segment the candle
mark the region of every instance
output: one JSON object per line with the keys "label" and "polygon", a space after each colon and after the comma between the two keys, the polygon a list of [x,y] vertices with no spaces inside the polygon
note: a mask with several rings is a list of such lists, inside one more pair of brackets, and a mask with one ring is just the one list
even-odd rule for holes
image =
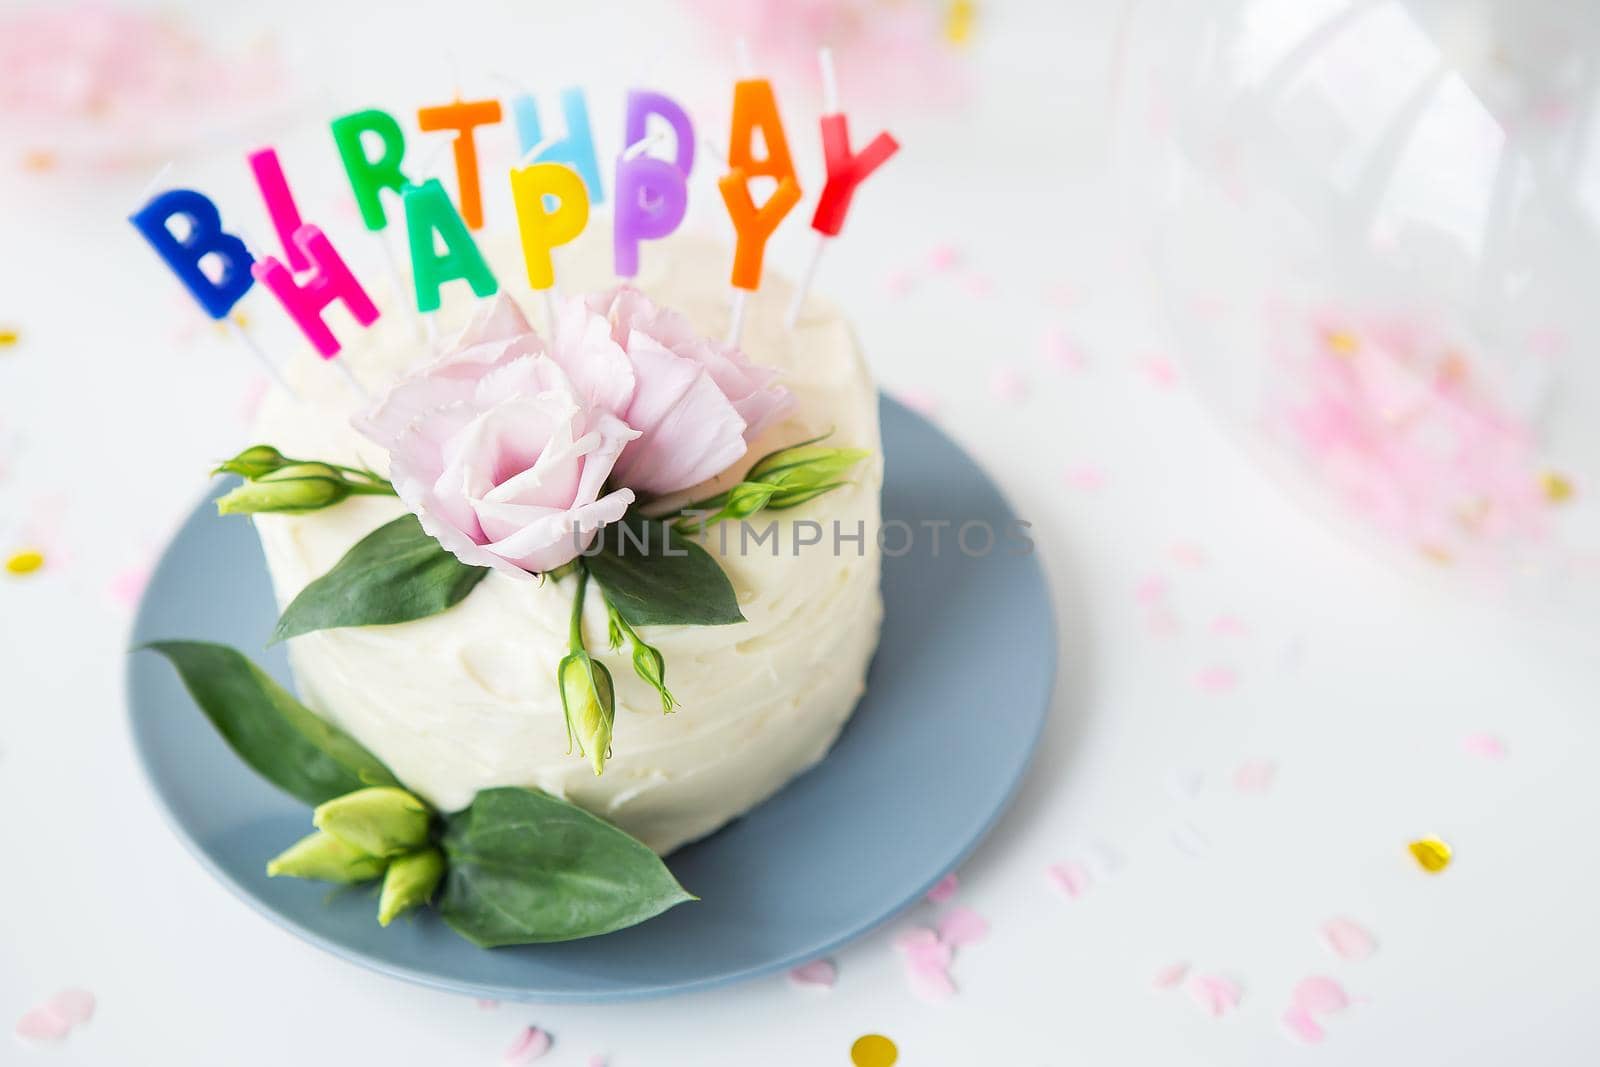
{"label": "candle", "polygon": [[[465,279],[479,298],[488,297],[498,291],[498,284],[460,215],[451,203],[438,179],[429,179],[422,184],[407,186],[402,195],[418,311],[435,312],[441,304],[439,291],[443,283],[457,279]],[[436,251],[436,237],[443,242],[446,251],[442,254]]]}
{"label": "candle", "polygon": [[742,290],[753,291],[759,287],[766,243],[779,223],[801,199],[801,188],[793,177],[786,176],[781,179],[775,191],[759,209],[754,205],[749,189],[749,175],[742,169],[736,167],[718,181],[718,185],[736,233],[735,251],[731,279],[732,286]]}
{"label": "candle", "polygon": [[[695,145],[693,125],[684,109],[672,99],[658,92],[643,90],[630,90],[626,100],[625,144],[631,146],[645,140],[649,134],[649,120],[653,116],[663,119],[673,130],[675,139],[674,166],[686,179],[690,174],[694,163]],[[617,197],[620,205],[622,198],[619,191]]]}
{"label": "candle", "polygon": [[[544,162],[511,170],[510,180],[529,284],[533,289],[546,290],[554,286],[554,271],[551,249],[571,241],[579,235],[587,224],[590,205],[584,181],[577,171],[560,163]],[[552,198],[556,205],[552,211],[546,207]]]}
{"label": "candle", "polygon": [[[365,225],[371,231],[383,230],[387,225],[387,218],[380,194],[386,188],[400,195],[409,183],[400,169],[406,150],[404,134],[396,120],[384,111],[369,109],[341,117],[331,122],[331,130]],[[366,154],[365,134],[377,135],[382,145],[382,154],[375,161]]]}
{"label": "candle", "polygon": [[251,266],[251,274],[274,294],[323,359],[329,359],[340,351],[340,344],[321,316],[327,305],[341,300],[361,327],[370,326],[379,316],[378,309],[322,231],[314,225],[304,223],[293,232],[291,240],[305,262],[315,266],[316,273],[304,283],[297,283],[289,268],[270,255]]}
{"label": "candle", "polygon": [[247,158],[261,193],[290,269],[297,272],[309,269],[311,264],[303,250],[292,238],[302,225],[301,216],[288,184],[275,150],[269,147],[250,153]]}
{"label": "candle", "polygon": [[863,181],[897,151],[898,143],[887,132],[881,132],[859,153],[851,153],[846,116],[838,112],[822,116],[821,126],[827,177],[811,225],[819,233],[827,237],[837,236],[841,231],[855,191]]}
{"label": "candle", "polygon": [[684,218],[687,206],[687,183],[685,173],[672,163],[645,155],[625,152],[618,159],[615,182],[614,229],[614,271],[620,277],[631,278],[638,273],[639,245],[642,240],[663,238],[673,232]]}
{"label": "candle", "polygon": [[461,215],[468,228],[475,230],[483,227],[483,213],[475,136],[476,127],[499,123],[503,116],[498,100],[462,101],[458,99],[453,103],[418,109],[418,126],[425,132],[444,130],[457,131],[452,145],[455,163]]}
{"label": "candle", "polygon": [[[240,238],[223,230],[218,209],[206,195],[192,189],[174,189],[158,194],[129,219],[212,319],[223,320],[254,283],[251,270],[254,259]],[[214,279],[201,266],[203,258],[215,256],[222,266]],[[188,222],[188,231],[181,240],[169,226],[172,219],[180,217]]]}
{"label": "candle", "polygon": [[569,166],[582,177],[590,204],[604,203],[604,195],[585,97],[581,89],[570,87],[561,90],[560,99],[566,136],[548,141],[544,138],[535,100],[531,94],[523,93],[512,99],[511,106],[518,133],[521,154],[525,163],[557,162]]}
{"label": "candle", "polygon": [[[763,79],[745,79],[735,82],[728,161],[730,170],[742,170],[747,177],[765,176],[780,181],[797,177],[770,81]],[[759,130],[765,147],[765,157],[755,158],[755,133]]]}

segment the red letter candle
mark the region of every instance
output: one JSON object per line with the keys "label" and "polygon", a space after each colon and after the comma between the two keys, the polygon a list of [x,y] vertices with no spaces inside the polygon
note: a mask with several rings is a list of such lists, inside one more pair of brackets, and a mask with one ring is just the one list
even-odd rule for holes
{"label": "red letter candle", "polygon": [[859,154],[851,154],[846,117],[841,112],[822,116],[821,126],[826,165],[827,179],[812,220],[812,228],[828,237],[837,236],[842,229],[854,192],[861,182],[898,150],[898,143],[886,132],[879,133]]}
{"label": "red letter candle", "polygon": [[453,152],[456,167],[460,212],[469,229],[477,230],[483,227],[483,213],[475,134],[475,129],[479,126],[499,123],[503,117],[499,100],[457,101],[450,104],[421,108],[418,112],[419,128],[424,131],[454,130]]}
{"label": "red letter candle", "polygon": [[328,359],[340,351],[340,344],[321,316],[327,306],[337,300],[343,302],[360,325],[368,326],[380,316],[378,310],[327,238],[315,225],[304,224],[292,234],[292,242],[307,263],[316,265],[316,274],[303,285],[297,283],[287,266],[270,256],[252,266],[252,274],[272,291],[323,358]]}

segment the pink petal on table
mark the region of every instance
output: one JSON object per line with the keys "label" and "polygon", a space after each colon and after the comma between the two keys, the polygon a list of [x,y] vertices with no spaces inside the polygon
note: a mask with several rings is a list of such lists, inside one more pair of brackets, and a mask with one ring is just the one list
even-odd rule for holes
{"label": "pink petal on table", "polygon": [[1051,327],[1045,332],[1042,344],[1044,356],[1049,363],[1063,370],[1076,371],[1082,370],[1087,362],[1086,355],[1081,346],[1059,328]]}
{"label": "pink petal on table", "polygon": [[1323,976],[1311,976],[1298,983],[1291,994],[1291,1000],[1294,1005],[1314,1014],[1327,1014],[1339,1012],[1349,1006],[1349,998],[1342,986],[1334,979]]}
{"label": "pink petal on table", "polygon": [[492,999],[477,999],[476,1006],[481,1010],[497,1010],[500,1006],[500,1001]]}
{"label": "pink petal on table", "polygon": [[1293,1004],[1282,1016],[1282,1022],[1292,1034],[1302,1040],[1312,1044],[1320,1043],[1325,1036],[1322,1028],[1305,1008]]}
{"label": "pink petal on table", "polygon": [[908,976],[913,992],[923,999],[936,1002],[948,999],[956,992],[955,987],[947,969],[937,966],[930,962],[913,960],[908,960]]}
{"label": "pink petal on table", "polygon": [[1213,974],[1195,975],[1188,981],[1187,988],[1194,1000],[1212,1016],[1219,1017],[1235,1009],[1242,998],[1242,993],[1237,984],[1220,975]]}
{"label": "pink petal on table", "polygon": [[936,904],[946,903],[953,899],[959,887],[959,882],[956,874],[952,872],[947,874],[927,892],[926,897],[929,902]]}
{"label": "pink petal on table", "polygon": [[96,999],[93,993],[81,988],[69,988],[56,993],[46,1005],[47,1009],[66,1020],[70,1026],[82,1025],[92,1020],[96,1007]]}
{"label": "pink petal on table", "polygon": [[1212,619],[1210,626],[1212,632],[1219,636],[1244,636],[1247,632],[1247,627],[1237,616],[1230,614],[1220,614]]}
{"label": "pink petal on table", "polygon": [[1049,866],[1046,871],[1047,876],[1056,887],[1070,899],[1076,899],[1082,896],[1090,886],[1090,876],[1086,869],[1076,862],[1068,862]]}
{"label": "pink petal on table", "polygon": [[1177,987],[1187,974],[1189,967],[1188,962],[1178,961],[1166,965],[1157,970],[1152,979],[1152,984],[1156,989],[1167,990]]}
{"label": "pink petal on table", "polygon": [[1462,741],[1463,749],[1470,754],[1493,760],[1503,760],[1508,754],[1508,748],[1502,738],[1490,733],[1480,732],[1467,735]]}
{"label": "pink petal on table", "polygon": [[909,294],[915,285],[915,277],[909,270],[893,270],[885,279],[885,289],[891,297],[899,298]]}
{"label": "pink petal on table", "polygon": [[990,930],[989,922],[972,909],[964,906],[957,906],[944,914],[938,921],[939,936],[944,943],[952,947],[957,947],[978,942],[987,936]]}
{"label": "pink petal on table", "polygon": [[603,1054],[596,1053],[591,1055],[587,1062],[587,1067],[607,1067],[607,1057]]}
{"label": "pink petal on table", "polygon": [[1145,365],[1145,372],[1151,383],[1158,388],[1171,388],[1177,382],[1177,373],[1172,363],[1164,358],[1156,357],[1148,360]]}
{"label": "pink petal on table", "polygon": [[940,244],[931,249],[928,256],[928,267],[935,271],[944,271],[954,269],[961,261],[962,255],[959,249],[950,244]]}
{"label": "pink petal on table", "polygon": [[1167,598],[1169,589],[1166,579],[1159,576],[1150,576],[1141,581],[1136,588],[1136,597],[1140,603],[1149,606],[1161,603]]}
{"label": "pink petal on table", "polygon": [[929,417],[936,415],[940,406],[940,402],[937,396],[930,390],[918,388],[896,390],[895,395],[902,403],[923,415]]}
{"label": "pink petal on table", "polygon": [[140,565],[127,568],[114,575],[107,587],[108,596],[119,605],[130,608],[136,606],[150,577],[151,570],[148,566]]}
{"label": "pink petal on table", "polygon": [[521,1067],[538,1059],[548,1052],[552,1044],[550,1036],[539,1027],[530,1026],[525,1028],[503,1055],[502,1062],[507,1067]]}
{"label": "pink petal on table", "polygon": [[837,979],[837,970],[834,963],[827,959],[817,959],[790,970],[789,975],[790,981],[796,985],[823,988],[833,988]]}
{"label": "pink petal on table", "polygon": [[896,949],[904,953],[911,953],[928,949],[939,945],[939,936],[935,930],[925,927],[912,927],[897,934],[893,943]]}
{"label": "pink petal on table", "polygon": [[1203,669],[1195,677],[1195,684],[1203,691],[1211,693],[1220,693],[1230,691],[1236,688],[1238,680],[1236,672],[1227,666],[1214,665]]}
{"label": "pink petal on table", "polygon": [[1376,951],[1376,941],[1372,934],[1354,921],[1342,916],[1324,922],[1320,930],[1323,941],[1334,954],[1344,959],[1358,961],[1368,958]]}
{"label": "pink petal on table", "polygon": [[1199,568],[1205,565],[1208,557],[1204,549],[1191,542],[1178,542],[1173,544],[1169,550],[1169,554],[1175,563],[1193,568]]}
{"label": "pink petal on table", "polygon": [[1019,403],[1025,399],[1028,391],[1026,382],[1015,368],[1002,366],[995,368],[991,374],[989,383],[991,393],[998,399],[1008,403]]}
{"label": "pink petal on table", "polygon": [[1104,487],[1106,480],[1104,470],[1096,465],[1081,464],[1070,466],[1063,472],[1066,483],[1073,488],[1087,492],[1098,491]]}
{"label": "pink petal on table", "polygon": [[1236,767],[1233,776],[1233,784],[1235,789],[1242,792],[1259,792],[1267,790],[1274,780],[1276,768],[1273,762],[1265,760],[1251,760]]}
{"label": "pink petal on table", "polygon": [[33,1008],[22,1015],[15,1027],[15,1032],[18,1037],[30,1040],[61,1040],[71,1031],[73,1024],[50,1007],[46,1005]]}

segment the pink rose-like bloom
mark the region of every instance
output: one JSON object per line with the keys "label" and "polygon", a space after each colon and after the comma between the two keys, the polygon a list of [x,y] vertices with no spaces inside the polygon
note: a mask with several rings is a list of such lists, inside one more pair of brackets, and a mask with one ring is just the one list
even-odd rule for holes
{"label": "pink rose-like bloom", "polygon": [[613,477],[618,484],[656,495],[687,489],[721,473],[744,456],[750,442],[794,405],[791,393],[775,383],[776,371],[752,365],[740,349],[701,337],[681,314],[657,306],[640,292],[625,286],[567,301],[559,315],[549,355],[566,372],[585,401],[618,417],[641,434],[618,459]]}
{"label": "pink rose-like bloom", "polygon": [[477,313],[452,350],[401,381],[356,424],[359,430],[390,451],[390,478],[401,500],[417,515],[424,530],[467,565],[490,567],[520,577],[557,568],[575,558],[603,525],[619,520],[635,497],[627,488],[601,493],[626,445],[641,435],[610,411],[590,404],[544,348],[513,301],[502,295]]}

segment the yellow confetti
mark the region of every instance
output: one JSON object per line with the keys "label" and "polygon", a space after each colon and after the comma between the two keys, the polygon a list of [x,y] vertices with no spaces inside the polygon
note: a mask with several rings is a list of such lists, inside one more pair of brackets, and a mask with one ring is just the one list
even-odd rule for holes
{"label": "yellow confetti", "polygon": [[1431,544],[1424,544],[1419,546],[1421,554],[1430,561],[1439,565],[1448,566],[1454,562],[1451,552],[1442,546]]}
{"label": "yellow confetti", "polygon": [[43,554],[39,550],[28,549],[16,552],[7,558],[5,568],[8,573],[14,575],[27,575],[40,569],[45,563]]}
{"label": "yellow confetti", "polygon": [[944,35],[951,44],[961,46],[970,42],[976,15],[976,4],[971,0],[952,0],[947,10],[944,27]]}
{"label": "yellow confetti", "polygon": [[1570,479],[1554,471],[1548,471],[1541,475],[1540,484],[1546,498],[1552,504],[1564,503],[1574,495],[1575,488]]}
{"label": "yellow confetti", "polygon": [[1415,860],[1427,873],[1434,874],[1441,872],[1450,864],[1452,857],[1452,849],[1447,843],[1437,838],[1427,837],[1410,842],[1407,847]]}
{"label": "yellow confetti", "polygon": [[0,348],[8,348],[17,345],[20,341],[21,335],[19,330],[14,327],[4,326],[0,326]]}
{"label": "yellow confetti", "polygon": [[1341,356],[1351,356],[1357,353],[1360,348],[1359,338],[1352,332],[1339,329],[1326,331],[1324,338],[1326,344],[1330,351]]}
{"label": "yellow confetti", "polygon": [[851,1047],[851,1060],[855,1067],[892,1067],[898,1061],[898,1049],[892,1040],[880,1034],[867,1034],[857,1039]]}

